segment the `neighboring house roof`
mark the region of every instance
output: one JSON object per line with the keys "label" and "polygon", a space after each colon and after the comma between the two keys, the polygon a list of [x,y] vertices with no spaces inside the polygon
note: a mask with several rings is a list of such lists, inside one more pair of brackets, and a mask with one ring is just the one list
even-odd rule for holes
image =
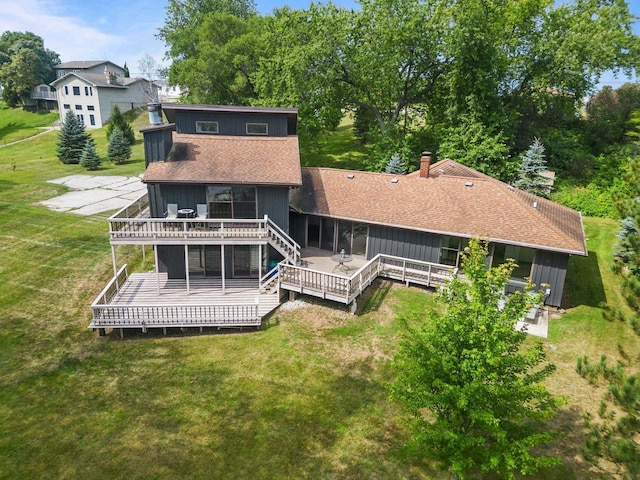
{"label": "neighboring house roof", "polygon": [[70,77],[74,76],[83,80],[91,84],[95,87],[116,88],[125,88],[137,82],[146,80],[142,78],[138,78],[118,77],[116,84],[109,83],[105,75],[101,74],[78,72],[70,72],[52,82],[51,85],[55,86],[60,83],[67,81]]}
{"label": "neighboring house roof", "polygon": [[579,212],[525,192],[450,160],[445,160],[431,165],[429,178],[421,178],[418,171],[408,175],[397,175],[325,168],[302,168],[303,187],[292,191],[291,206],[304,213],[463,237],[487,237],[496,242],[582,255],[587,254],[581,216]]}
{"label": "neighboring house roof", "polygon": [[53,68],[60,69],[88,69],[102,64],[111,63],[116,66],[122,69],[122,68],[112,62],[105,60],[99,60],[97,61],[71,61],[58,64]]}
{"label": "neighboring house roof", "polygon": [[173,147],[166,162],[154,162],[149,164],[143,177],[143,182],[152,183],[244,184],[264,184],[298,186],[302,184],[298,142],[297,136],[279,137],[225,136],[212,136],[200,134],[174,134]]}

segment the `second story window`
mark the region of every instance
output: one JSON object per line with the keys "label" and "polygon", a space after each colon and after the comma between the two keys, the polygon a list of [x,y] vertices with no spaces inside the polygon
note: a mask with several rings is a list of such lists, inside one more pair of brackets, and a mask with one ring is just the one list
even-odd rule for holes
{"label": "second story window", "polygon": [[68,86],[65,85],[64,88],[64,94],[67,95],[69,94]]}
{"label": "second story window", "polygon": [[268,123],[246,123],[246,135],[268,135]]}
{"label": "second story window", "polygon": [[78,110],[82,110],[82,105],[75,105],[75,109]]}
{"label": "second story window", "polygon": [[95,109],[93,105],[88,105],[87,108],[87,110],[92,111],[96,110]]}
{"label": "second story window", "polygon": [[215,134],[219,133],[218,122],[214,121],[196,121],[196,132],[198,133]]}
{"label": "second story window", "polygon": [[73,94],[77,96],[81,95],[80,94],[80,87],[78,86],[73,86]]}

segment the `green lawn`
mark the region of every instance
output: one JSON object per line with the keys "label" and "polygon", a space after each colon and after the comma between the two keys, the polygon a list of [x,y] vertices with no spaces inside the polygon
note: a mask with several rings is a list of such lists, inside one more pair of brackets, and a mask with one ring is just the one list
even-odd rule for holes
{"label": "green lawn", "polygon": [[[422,290],[384,282],[369,290],[357,316],[348,315],[339,305],[311,301],[305,308],[277,311],[260,331],[193,334],[129,333],[123,342],[116,333],[103,338],[85,328],[91,319],[89,305],[112,274],[106,214],[84,217],[50,211],[33,203],[61,193],[64,189],[45,180],[86,172],[78,165],[62,165],[55,159],[55,132],[0,151],[0,479],[214,478],[219,479],[448,479],[407,445],[408,435],[399,407],[388,399],[386,386],[392,375],[389,364],[396,348],[399,327],[396,315],[418,315],[430,306],[433,298]],[[602,318],[601,302],[623,306],[610,266],[616,223],[608,220],[586,219],[590,258],[573,257],[567,287],[571,309],[551,323],[551,337],[543,343],[559,370],[548,382],[553,391],[567,397],[567,404],[552,427],[564,430],[567,437],[553,446],[566,464],[543,474],[538,478],[586,479],[592,476],[577,454],[582,440],[582,409],[596,409],[603,389],[590,386],[573,372],[576,356],[618,355],[618,344],[628,351],[638,352],[640,341],[625,324],[608,322]],[[107,162],[97,174],[139,174],[145,166],[139,141],[130,164],[114,166]],[[119,247],[118,258],[140,269],[140,250]],[[105,148],[104,130],[92,132],[102,153]]]}
{"label": "green lawn", "polygon": [[26,111],[21,108],[8,108],[5,104],[0,102],[0,145],[5,145],[9,143],[27,138],[42,132],[42,128],[37,127],[48,127],[52,125],[54,121],[59,120],[59,114],[56,112],[30,112]]}

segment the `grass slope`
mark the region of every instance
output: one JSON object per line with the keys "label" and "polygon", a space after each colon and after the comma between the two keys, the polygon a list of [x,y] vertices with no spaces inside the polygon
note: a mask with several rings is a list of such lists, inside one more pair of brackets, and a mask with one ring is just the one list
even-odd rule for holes
{"label": "grass slope", "polygon": [[[398,342],[398,316],[416,316],[431,307],[432,297],[421,290],[384,282],[369,290],[357,316],[348,315],[338,305],[312,302],[297,309],[280,309],[261,331],[198,335],[129,334],[123,342],[114,334],[102,339],[86,328],[91,315],[88,306],[112,274],[105,214],[84,217],[54,212],[33,204],[63,192],[63,187],[46,183],[48,179],[84,172],[80,166],[62,165],[55,158],[55,132],[6,149],[12,156],[0,155],[0,457],[0,479],[76,478],[359,479],[449,479],[411,447],[399,406],[389,401],[385,384],[393,377],[389,364]],[[599,301],[620,302],[609,267],[615,222],[586,219],[590,251],[598,256],[572,259],[568,287],[572,307],[552,324],[546,351],[559,368],[549,386],[568,400],[554,427],[566,431],[566,437],[553,447],[564,460],[564,466],[546,472],[538,478],[590,478],[591,473],[577,455],[582,437],[581,410],[596,408],[603,390],[591,387],[572,371],[577,355],[616,355],[618,346],[638,352],[638,338],[624,325],[603,320]],[[106,165],[97,174],[137,174],[144,166],[139,143],[130,164],[119,166]],[[141,255],[138,249],[119,248],[117,257],[140,269]],[[103,131],[93,131],[102,152],[107,147]],[[16,158],[17,170],[10,169],[9,158]]]}
{"label": "grass slope", "polygon": [[9,143],[27,138],[42,132],[42,128],[37,128],[51,126],[59,117],[58,112],[31,112],[18,108],[8,108],[4,103],[0,103],[0,144],[5,145]]}

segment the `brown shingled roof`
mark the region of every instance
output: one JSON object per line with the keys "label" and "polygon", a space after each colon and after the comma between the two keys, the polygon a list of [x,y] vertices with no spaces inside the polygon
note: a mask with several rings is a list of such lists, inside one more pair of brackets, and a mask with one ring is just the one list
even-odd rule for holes
{"label": "brown shingled roof", "polygon": [[302,168],[303,186],[292,193],[291,202],[293,207],[305,213],[465,237],[479,236],[488,237],[493,241],[582,255],[587,253],[581,217],[578,212],[511,187],[506,184],[450,160],[445,160],[432,165],[430,178],[421,178],[418,174],[399,175],[321,168]]}
{"label": "brown shingled roof", "polygon": [[170,157],[171,161],[149,163],[142,181],[149,183],[201,183],[250,184],[301,185],[301,174],[298,141],[296,136],[281,137],[213,136],[198,134],[174,134],[174,144]]}

